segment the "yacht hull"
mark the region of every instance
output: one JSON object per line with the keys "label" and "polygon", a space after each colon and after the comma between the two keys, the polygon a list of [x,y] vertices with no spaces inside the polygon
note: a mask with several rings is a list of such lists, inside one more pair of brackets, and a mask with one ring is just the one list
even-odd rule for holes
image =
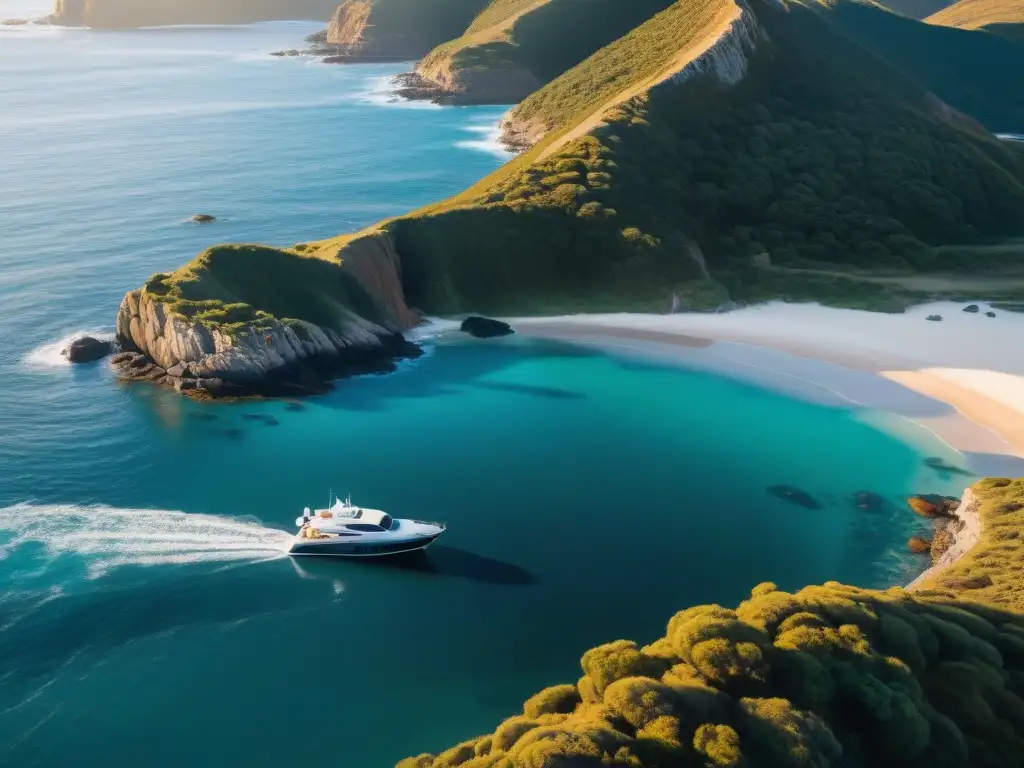
{"label": "yacht hull", "polygon": [[289,550],[289,555],[348,557],[378,557],[400,554],[424,549],[434,542],[441,534],[400,541],[340,541],[334,538],[324,539],[304,539],[297,537]]}

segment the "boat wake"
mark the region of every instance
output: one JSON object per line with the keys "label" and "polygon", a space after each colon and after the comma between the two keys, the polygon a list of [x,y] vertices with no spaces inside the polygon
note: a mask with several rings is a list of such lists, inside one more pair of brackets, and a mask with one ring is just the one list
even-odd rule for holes
{"label": "boat wake", "polygon": [[73,332],[66,335],[57,341],[44,344],[34,349],[25,356],[24,361],[27,366],[38,369],[51,368],[59,368],[71,365],[61,353],[73,340],[82,336],[90,336],[102,340],[113,340],[113,334],[108,330],[85,329]]}
{"label": "boat wake", "polygon": [[105,506],[57,505],[40,505],[23,503],[0,509],[0,534],[6,541],[0,548],[0,559],[9,557],[22,546],[32,543],[40,544],[52,558],[70,555],[82,557],[87,561],[89,576],[95,578],[115,568],[126,566],[145,566],[211,563],[253,562],[284,557],[292,539],[291,535],[283,531],[265,527],[253,519],[194,514],[166,510],[117,508]]}

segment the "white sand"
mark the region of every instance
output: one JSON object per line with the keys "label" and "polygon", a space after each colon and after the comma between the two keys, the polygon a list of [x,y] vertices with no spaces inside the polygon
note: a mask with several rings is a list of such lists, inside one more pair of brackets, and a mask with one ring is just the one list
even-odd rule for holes
{"label": "white sand", "polygon": [[[900,316],[829,308],[811,304],[773,303],[720,314],[640,315],[636,314],[575,315],[551,318],[510,319],[519,333],[623,349],[626,353],[660,355],[831,404],[854,404],[895,414],[928,430],[965,455],[967,466],[979,474],[1024,475],[1024,315],[996,310],[997,318],[985,317],[986,303],[976,315],[962,311],[965,304],[944,302],[915,307]],[[925,320],[932,313],[944,317],[942,323]]]}

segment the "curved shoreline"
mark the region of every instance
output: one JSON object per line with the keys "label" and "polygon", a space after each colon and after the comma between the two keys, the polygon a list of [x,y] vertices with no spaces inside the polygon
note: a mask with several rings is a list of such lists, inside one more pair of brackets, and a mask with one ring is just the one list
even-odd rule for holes
{"label": "curved shoreline", "polygon": [[[865,408],[889,414],[923,428],[963,455],[970,470],[977,475],[1024,476],[1024,360],[1015,362],[999,356],[1024,330],[1024,316],[1002,313],[995,319],[962,312],[962,304],[943,303],[916,307],[899,316],[805,305],[774,303],[720,314],[645,315],[641,314],[577,315],[509,320],[521,335],[592,345],[625,353],[644,355],[712,371],[828,405]],[[924,318],[937,311],[945,313],[947,323],[926,322]]]}

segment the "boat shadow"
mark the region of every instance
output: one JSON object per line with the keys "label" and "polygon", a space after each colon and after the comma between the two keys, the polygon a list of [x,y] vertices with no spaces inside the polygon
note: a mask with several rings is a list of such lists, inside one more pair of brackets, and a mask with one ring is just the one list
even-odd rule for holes
{"label": "boat shadow", "polygon": [[[442,544],[434,544],[429,549],[377,558],[346,558],[344,563],[358,567],[411,572],[425,575],[467,579],[488,584],[514,586],[525,586],[539,583],[538,579],[528,571],[517,565]],[[301,567],[310,575],[325,574],[326,569],[338,566],[335,558],[302,558]]]}

